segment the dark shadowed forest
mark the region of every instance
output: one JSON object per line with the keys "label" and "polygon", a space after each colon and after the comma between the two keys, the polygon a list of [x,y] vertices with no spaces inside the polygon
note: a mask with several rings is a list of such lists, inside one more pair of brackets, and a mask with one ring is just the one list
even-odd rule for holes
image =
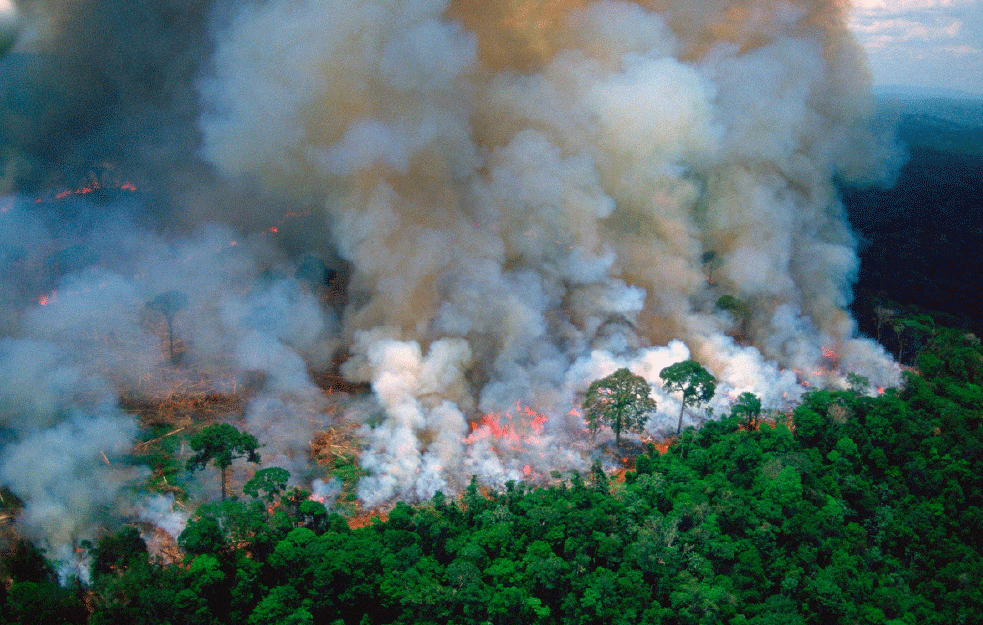
{"label": "dark shadowed forest", "polygon": [[[981,290],[983,231],[983,102],[976,100],[900,100],[895,98],[880,100],[881,116],[896,125],[898,137],[908,150],[909,157],[892,188],[843,189],[844,202],[852,225],[860,240],[861,267],[855,287],[854,313],[863,332],[878,337],[897,356],[898,337],[887,321],[878,332],[877,307],[896,311],[898,316],[928,314],[943,325],[964,327],[978,334],[983,330],[983,294]],[[913,351],[901,355],[904,361],[915,355]]]}

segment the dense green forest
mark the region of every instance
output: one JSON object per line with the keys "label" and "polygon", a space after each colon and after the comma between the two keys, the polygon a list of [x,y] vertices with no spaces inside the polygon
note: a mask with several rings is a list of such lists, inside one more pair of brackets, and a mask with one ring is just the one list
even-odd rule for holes
{"label": "dense green forest", "polygon": [[136,527],[126,527],[92,545],[92,585],[59,586],[49,564],[31,544],[21,542],[3,561],[12,583],[3,587],[3,618],[7,623],[194,624],[583,623],[783,623],[973,623],[983,611],[983,349],[976,338],[961,331],[938,330],[918,356],[919,373],[907,373],[904,387],[871,398],[858,377],[850,391],[810,391],[795,412],[748,430],[744,416],[732,415],[689,430],[663,456],[652,450],[638,457],[636,469],[615,483],[598,467],[587,475],[564,475],[544,489],[511,482],[502,492],[485,492],[473,485],[455,502],[440,494],[423,506],[397,505],[386,520],[352,531],[346,520],[287,484],[284,470],[259,471],[239,498],[201,506],[180,538],[184,560],[167,566],[151,560]]}

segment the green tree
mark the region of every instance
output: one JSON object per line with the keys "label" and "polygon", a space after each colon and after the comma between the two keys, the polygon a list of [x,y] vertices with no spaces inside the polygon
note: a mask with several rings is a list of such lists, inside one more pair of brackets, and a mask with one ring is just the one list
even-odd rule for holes
{"label": "green tree", "polygon": [[639,431],[644,427],[650,413],[656,409],[656,402],[650,395],[651,389],[648,383],[641,377],[632,373],[626,368],[621,368],[610,375],[595,381],[589,386],[583,405],[584,415],[588,428],[595,434],[602,424],[609,425],[615,433],[617,446],[620,446],[620,438],[622,430]]}
{"label": "green tree", "polygon": [[222,501],[226,499],[227,470],[236,458],[246,458],[249,462],[257,463],[261,460],[258,451],[259,444],[256,438],[247,432],[243,432],[229,424],[214,424],[203,429],[190,439],[190,445],[194,455],[188,459],[186,466],[189,471],[196,471],[202,469],[210,462],[214,463],[221,473],[221,485]]}
{"label": "green tree", "polygon": [[685,360],[661,369],[660,376],[663,380],[664,389],[669,393],[682,392],[682,399],[677,429],[677,436],[681,432],[683,413],[687,406],[699,406],[709,401],[715,394],[715,380],[711,373],[694,360]]}
{"label": "green tree", "polygon": [[732,408],[732,415],[742,417],[746,422],[748,429],[752,429],[756,423],[761,411],[761,401],[757,396],[749,392],[745,392],[740,395]]}
{"label": "green tree", "polygon": [[929,315],[922,313],[893,318],[891,325],[897,339],[898,345],[897,360],[901,363],[906,345],[911,346],[917,346],[924,343],[925,338],[931,336],[935,329],[935,322]]}
{"label": "green tree", "polygon": [[12,582],[7,594],[0,622],[22,625],[60,625],[83,624],[87,622],[87,614],[81,598],[81,588],[65,588],[52,581],[42,582],[25,582]]}
{"label": "green tree", "polygon": [[707,276],[707,281],[711,284],[715,284],[713,276],[713,272],[722,265],[722,258],[716,251],[710,250],[702,254],[701,259],[702,264]]}
{"label": "green tree", "polygon": [[262,500],[269,504],[274,502],[280,494],[285,490],[291,474],[285,469],[278,467],[268,467],[268,468],[257,471],[252,478],[243,485],[243,492],[251,496]]}
{"label": "green tree", "polygon": [[890,325],[897,315],[897,311],[889,307],[878,305],[873,308],[876,331],[876,339],[878,343],[882,343],[882,328],[885,326]]}
{"label": "green tree", "polygon": [[92,569],[94,574],[98,575],[119,573],[131,567],[147,566],[148,562],[148,555],[147,546],[136,527],[126,526],[115,534],[104,536],[92,551],[93,558]]}
{"label": "green tree", "polygon": [[731,295],[724,295],[717,300],[716,307],[731,314],[736,322],[738,327],[737,333],[742,337],[746,337],[748,333],[748,327],[751,317],[751,307],[747,302],[739,299]]}
{"label": "green tree", "polygon": [[3,559],[6,574],[10,576],[13,581],[42,582],[54,581],[56,577],[54,569],[44,556],[43,552],[32,543],[22,539],[18,539]]}
{"label": "green tree", "polygon": [[183,550],[192,555],[223,553],[227,546],[227,537],[218,519],[214,515],[202,514],[200,510],[198,514],[190,520],[178,538],[178,544]]}
{"label": "green tree", "polygon": [[301,596],[293,586],[276,586],[258,604],[250,616],[248,621],[249,625],[282,625],[286,623],[313,623],[313,617],[302,605]]}

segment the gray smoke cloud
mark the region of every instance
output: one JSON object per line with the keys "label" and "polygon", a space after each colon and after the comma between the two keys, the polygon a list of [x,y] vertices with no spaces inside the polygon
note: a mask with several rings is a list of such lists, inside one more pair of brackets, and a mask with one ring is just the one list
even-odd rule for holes
{"label": "gray smoke cloud", "polygon": [[[383,422],[367,428],[364,464],[372,472],[359,493],[368,504],[460,487],[473,471],[493,481],[520,476],[518,469],[568,468],[548,454],[503,453],[488,454],[462,434],[478,412],[507,412],[517,400],[547,413],[546,447],[570,448],[572,420],[564,417],[589,381],[627,364],[659,387],[658,368],[689,356],[707,364],[723,383],[722,399],[748,389],[763,394],[769,407],[785,407],[803,392],[798,380],[836,385],[832,368],[859,372],[882,385],[896,382],[897,370],[878,346],[858,337],[846,310],[857,265],[856,244],[833,186],[834,178],[881,181],[891,175],[891,143],[869,131],[869,79],[859,49],[844,27],[843,7],[837,2],[440,2],[269,2],[244,9],[221,31],[203,92],[209,111],[201,120],[204,156],[227,176],[257,178],[281,193],[320,196],[338,254],[351,263],[357,303],[346,310],[343,330],[353,354],[344,371],[351,379],[372,383]],[[750,311],[741,343],[734,339],[737,320],[713,305],[722,294],[746,300]],[[663,398],[661,416],[672,411],[673,398]],[[708,276],[707,253],[717,265]]]}
{"label": "gray smoke cloud", "polygon": [[[363,480],[358,495],[367,506],[461,489],[475,475],[490,485],[584,467],[591,448],[576,408],[588,383],[625,365],[648,379],[660,403],[651,432],[673,426],[679,399],[662,395],[659,370],[676,361],[695,357],[721,381],[713,409],[720,415],[743,390],[758,393],[768,408],[788,408],[811,385],[840,386],[847,371],[867,376],[876,387],[897,384],[898,368],[878,345],[859,336],[847,310],[858,261],[855,240],[837,196],[835,180],[889,182],[899,160],[890,140],[870,130],[870,82],[861,51],[845,27],[844,6],[835,0],[636,1],[304,0],[196,3],[20,0],[17,38],[0,62],[0,176],[6,189],[0,215],[6,370],[17,372],[0,386],[0,408],[10,429],[4,459],[36,436],[87,436],[77,419],[129,421],[110,399],[122,391],[162,395],[186,382],[228,393],[248,389],[244,423],[265,442],[269,462],[302,472],[310,433],[328,422],[326,397],[309,376],[343,353],[342,375],[372,388],[371,402],[354,401],[346,418],[361,423]],[[45,187],[73,188],[92,175],[135,179],[144,192],[90,202],[84,195],[35,205]],[[175,289],[188,297],[174,319],[182,361],[173,367],[162,351],[162,321],[144,303]],[[18,463],[0,462],[0,480],[31,502],[45,488],[18,480]],[[76,411],[93,384],[106,389],[100,410]],[[743,314],[715,306],[725,294],[745,302]],[[346,293],[326,296],[323,284],[334,270]],[[289,229],[287,215],[304,215],[301,227]]]}
{"label": "gray smoke cloud", "polygon": [[140,175],[138,182],[161,182],[175,170],[188,170],[186,155],[194,153],[197,138],[193,122],[197,105],[193,81],[203,58],[207,58],[209,17],[212,11],[210,1],[161,2],[109,0],[84,0],[78,3],[61,0],[14,0],[20,26],[18,36],[0,62],[0,153],[5,161],[0,176],[0,191],[27,190],[33,193],[48,186],[79,184],[96,167],[120,169],[119,176]]}

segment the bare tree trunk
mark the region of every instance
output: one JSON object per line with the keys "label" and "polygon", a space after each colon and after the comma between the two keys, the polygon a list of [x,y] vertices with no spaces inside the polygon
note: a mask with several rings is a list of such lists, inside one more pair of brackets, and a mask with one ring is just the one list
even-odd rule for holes
{"label": "bare tree trunk", "polygon": [[685,401],[683,401],[681,405],[681,409],[679,415],[678,423],[677,428],[677,438],[681,433],[682,421],[685,408]]}
{"label": "bare tree trunk", "polygon": [[173,324],[173,320],[171,317],[167,317],[167,321],[169,336],[169,348],[170,360],[171,364],[175,364],[174,341]]}
{"label": "bare tree trunk", "polygon": [[223,503],[226,499],[226,491],[227,471],[227,467],[221,467],[221,500]]}

